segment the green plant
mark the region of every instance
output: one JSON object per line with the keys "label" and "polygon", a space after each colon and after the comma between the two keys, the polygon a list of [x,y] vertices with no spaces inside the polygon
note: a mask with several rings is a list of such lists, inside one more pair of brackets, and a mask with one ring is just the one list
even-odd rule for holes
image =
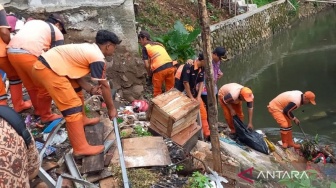
{"label": "green plant", "polygon": [[319,138],[318,134],[316,134],[314,140],[317,145],[319,142]]}
{"label": "green plant", "polygon": [[177,165],[176,167],[176,171],[180,171],[184,169],[184,166],[182,165]]}
{"label": "green plant", "polygon": [[124,131],[121,131],[120,133],[120,137],[123,138],[128,134]]}
{"label": "green plant", "polygon": [[297,13],[297,10],[298,12],[299,6],[298,0],[289,0],[295,8]]}
{"label": "green plant", "polygon": [[256,0],[254,1],[252,2],[256,4],[257,4],[258,7],[261,7],[262,6],[273,2],[277,0]]}
{"label": "green plant", "polygon": [[212,186],[210,183],[210,179],[206,176],[197,171],[195,172],[193,172],[192,176],[189,180],[191,183],[191,188],[203,188],[207,186],[209,187],[213,187]]}
{"label": "green plant", "polygon": [[161,36],[157,37],[153,37],[153,40],[162,43],[173,60],[176,60],[180,62],[178,63],[184,63],[187,59],[191,59],[195,57],[195,48],[193,48],[194,43],[200,33],[200,29],[196,27],[193,31],[189,32],[188,32],[184,26],[180,21],[176,21],[173,29],[171,30],[167,33]]}
{"label": "green plant", "polygon": [[87,116],[90,111],[90,109],[87,104],[86,106],[85,104],[84,111]]}
{"label": "green plant", "polygon": [[137,135],[141,137],[146,136],[150,136],[153,135],[149,132],[143,129],[143,127],[139,125],[136,125],[134,128],[135,131]]}
{"label": "green plant", "polygon": [[314,188],[323,187],[336,188],[336,183],[330,181],[326,179],[323,179],[319,178],[318,173],[316,170],[307,170],[309,171],[304,171],[308,174],[307,176],[299,175],[295,177],[295,176],[291,178],[286,178],[279,180],[279,183],[286,186],[288,188]]}

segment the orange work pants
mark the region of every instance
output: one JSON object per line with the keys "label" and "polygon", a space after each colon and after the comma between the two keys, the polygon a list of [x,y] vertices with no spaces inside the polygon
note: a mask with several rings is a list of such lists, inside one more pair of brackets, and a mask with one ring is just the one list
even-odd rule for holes
{"label": "orange work pants", "polygon": [[209,136],[210,136],[209,124],[208,123],[207,117],[207,113],[205,105],[203,101],[202,100],[198,101],[200,102],[200,113],[202,124],[203,134],[205,138]]}
{"label": "orange work pants", "polygon": [[282,128],[288,128],[292,126],[291,124],[291,120],[280,111],[272,108],[273,107],[268,107],[268,110],[273,117],[280,126]]}
{"label": "orange work pants", "polygon": [[33,66],[32,70],[33,80],[38,86],[43,87],[47,90],[61,112],[65,118],[66,122],[74,122],[82,120],[82,102],[76,93],[71,82],[67,77],[58,75],[50,69],[48,68],[39,61],[37,61]]}
{"label": "orange work pants", "polygon": [[[230,130],[231,128],[231,133],[233,134],[235,133],[235,129],[232,115],[231,114],[230,110],[224,102],[222,100],[223,98],[224,97],[219,95],[218,98],[220,104],[223,110],[223,113],[226,121],[229,126]],[[239,118],[243,121],[244,117],[243,111],[242,108],[242,101],[241,101],[237,104],[231,104],[232,107],[235,112]]]}
{"label": "orange work pants", "polygon": [[48,91],[43,87],[39,87],[33,82],[32,75],[32,68],[34,64],[37,60],[37,57],[31,54],[19,53],[8,53],[8,58],[11,64],[15,69],[17,73],[21,79],[30,97],[30,98],[35,110],[35,115],[39,115],[36,111],[41,111],[41,109],[39,109],[38,103],[39,99],[47,97],[50,97]]}
{"label": "orange work pants", "polygon": [[[21,82],[19,77],[13,66],[10,63],[7,57],[0,57],[0,69],[4,71],[6,73],[7,77],[11,83],[11,81],[17,82]],[[6,105],[7,104],[6,99],[7,101],[7,93],[5,88],[5,84],[2,81],[2,76],[0,82],[0,102],[2,105]]]}
{"label": "orange work pants", "polygon": [[4,82],[2,82],[2,75],[0,75],[0,80],[1,78],[0,83],[0,105],[7,105],[7,94]]}
{"label": "orange work pants", "polygon": [[162,86],[164,82],[165,84],[165,91],[167,91],[173,88],[175,83],[175,76],[174,76],[176,68],[175,67],[171,67],[155,73],[154,72],[152,76],[153,90],[153,95],[154,97],[162,93]]}

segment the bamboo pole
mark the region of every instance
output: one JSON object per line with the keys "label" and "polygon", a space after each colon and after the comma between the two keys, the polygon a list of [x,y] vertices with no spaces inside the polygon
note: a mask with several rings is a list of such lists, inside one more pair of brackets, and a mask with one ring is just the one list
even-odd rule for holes
{"label": "bamboo pole", "polygon": [[218,133],[218,117],[217,104],[215,95],[214,90],[214,86],[213,69],[211,55],[212,53],[210,39],[210,34],[209,19],[206,7],[206,0],[198,0],[198,4],[200,19],[201,26],[202,30],[201,35],[202,38],[203,52],[205,58],[206,66],[205,64],[206,80],[206,86],[208,98],[207,104],[208,102],[209,117],[210,133],[212,149],[213,161],[213,169],[219,173],[222,173],[221,156],[219,140]]}

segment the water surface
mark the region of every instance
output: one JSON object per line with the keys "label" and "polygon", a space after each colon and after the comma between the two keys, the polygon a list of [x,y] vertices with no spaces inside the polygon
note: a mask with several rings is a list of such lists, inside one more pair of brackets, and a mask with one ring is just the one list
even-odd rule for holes
{"label": "water surface", "polygon": [[[336,33],[336,10],[331,10],[313,17],[306,19],[295,25],[290,29],[277,35],[257,46],[250,51],[236,57],[228,62],[222,63],[221,68],[224,72],[224,76],[218,83],[219,87],[225,83],[236,82],[251,87],[254,93],[255,98],[254,115],[254,127],[257,129],[263,129],[274,138],[279,139],[278,125],[269,113],[267,109],[267,104],[275,97],[282,92],[292,90],[299,90],[303,91],[310,90],[316,94],[317,106],[309,105],[305,105],[294,111],[294,115],[301,120],[301,125],[306,134],[312,137],[318,134],[321,142],[335,145],[336,141]],[[303,138],[301,131],[297,126],[294,126],[294,137]],[[221,109],[219,112],[219,121],[225,121]],[[246,118],[247,116],[246,108],[244,104]]]}

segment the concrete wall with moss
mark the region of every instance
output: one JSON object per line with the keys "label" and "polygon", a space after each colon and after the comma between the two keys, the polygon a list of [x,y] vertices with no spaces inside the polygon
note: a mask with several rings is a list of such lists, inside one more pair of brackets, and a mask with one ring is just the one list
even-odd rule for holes
{"label": "concrete wall with moss", "polygon": [[[296,21],[300,19],[316,13],[322,10],[328,6],[327,4],[305,3],[299,4],[298,9],[295,8],[285,0],[279,0],[254,10],[210,26],[211,34],[211,42],[213,49],[217,46],[224,46],[227,50],[228,59],[240,54],[244,51],[252,48],[262,41],[283,30],[288,28]],[[197,47],[198,49],[202,49],[202,41],[200,40]]]}

